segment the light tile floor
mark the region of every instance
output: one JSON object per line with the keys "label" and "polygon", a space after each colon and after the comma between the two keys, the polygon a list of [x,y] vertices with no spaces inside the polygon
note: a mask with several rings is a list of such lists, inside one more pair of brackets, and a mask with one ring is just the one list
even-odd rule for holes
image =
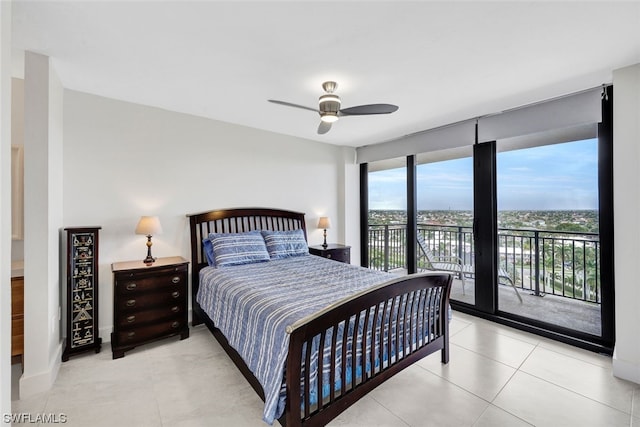
{"label": "light tile floor", "polygon": [[[640,386],[612,377],[611,358],[565,345],[454,311],[451,327],[451,362],[442,366],[439,352],[406,369],[370,393],[332,422],[330,426],[585,426],[640,426]],[[205,327],[191,328],[191,337],[182,341],[172,338],[129,351],[123,359],[112,360],[108,342],[99,355],[91,353],[74,357],[62,365],[54,387],[48,392],[13,402],[13,413],[48,414],[65,414],[69,426],[267,426],[261,420],[262,402]]]}

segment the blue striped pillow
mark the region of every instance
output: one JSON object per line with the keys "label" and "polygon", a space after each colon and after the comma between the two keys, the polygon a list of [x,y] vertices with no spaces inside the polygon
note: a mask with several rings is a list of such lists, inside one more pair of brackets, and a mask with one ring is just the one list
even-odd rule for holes
{"label": "blue striped pillow", "polygon": [[209,266],[211,266],[215,267],[215,260],[214,255],[213,246],[211,242],[208,237],[204,239],[203,240],[203,244],[205,252],[206,259]]}
{"label": "blue striped pillow", "polygon": [[253,231],[241,233],[212,233],[208,236],[213,248],[215,263],[218,266],[224,266],[245,264],[266,261],[270,259],[264,240],[260,231]]}
{"label": "blue striped pillow", "polygon": [[309,253],[306,239],[302,229],[296,229],[298,230],[280,231],[273,231],[263,230],[262,232],[268,253],[272,259],[277,259],[305,255]]}

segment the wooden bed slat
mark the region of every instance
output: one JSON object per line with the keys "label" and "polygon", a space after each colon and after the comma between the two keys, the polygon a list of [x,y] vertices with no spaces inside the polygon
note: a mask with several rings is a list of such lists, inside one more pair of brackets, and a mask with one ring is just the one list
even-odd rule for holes
{"label": "wooden bed slat", "polygon": [[336,386],[335,379],[336,363],[337,365],[336,356],[337,337],[338,323],[332,327],[331,355],[330,360],[331,361],[330,372],[330,401],[335,401],[335,390]]}
{"label": "wooden bed slat", "polygon": [[326,331],[322,331],[319,342],[320,344],[318,351],[318,358],[317,379],[317,383],[318,409],[321,409],[323,401],[323,383],[324,361],[324,353],[325,343]]}
{"label": "wooden bed slat", "polygon": [[305,362],[304,367],[307,368],[303,371],[305,372],[304,379],[304,395],[305,397],[303,402],[304,404],[304,414],[305,418],[308,418],[310,413],[311,403],[310,395],[311,391],[310,382],[310,370],[311,350],[312,338],[306,342],[305,353]]}
{"label": "wooden bed slat", "polygon": [[357,347],[357,340],[359,333],[358,334],[360,323],[360,312],[358,312],[355,319],[351,337],[351,384],[350,389],[354,389],[357,384]]}
{"label": "wooden bed slat", "polygon": [[367,359],[366,355],[367,341],[367,337],[369,329],[369,324],[370,310],[365,310],[365,316],[363,330],[361,348],[361,363],[362,381],[365,381],[366,374],[367,370],[366,369]]}
{"label": "wooden bed slat", "polygon": [[374,376],[376,371],[375,363],[376,347],[377,325],[379,309],[380,309],[380,303],[376,304],[376,305],[373,317],[371,329],[370,342],[371,349],[370,349],[368,362],[370,363],[370,371],[369,376],[370,378]]}
{"label": "wooden bed slat", "polygon": [[415,291],[409,294],[410,304],[407,304],[408,308],[408,323],[405,319],[405,326],[407,329],[406,334],[406,343],[405,347],[409,349],[408,352],[413,352],[413,316],[413,307],[415,295]]}
{"label": "wooden bed slat", "polygon": [[341,360],[341,396],[345,392],[347,388],[347,384],[346,380],[347,378],[346,374],[347,366],[346,362],[347,360],[347,354],[348,332],[348,327],[345,321],[345,323],[342,334]]}
{"label": "wooden bed slat", "polygon": [[384,320],[386,315],[389,301],[387,298],[384,302],[382,317],[380,324],[380,329],[379,338],[380,342],[379,349],[379,360],[380,366],[379,371],[382,371],[384,360],[384,348],[385,350],[384,340],[386,324]]}
{"label": "wooden bed slat", "polygon": [[389,330],[388,343],[389,341],[388,355],[387,355],[389,363],[395,354],[395,336],[393,335],[395,331],[397,319],[398,305],[398,299],[401,297],[396,297],[392,302],[392,308],[389,326]]}

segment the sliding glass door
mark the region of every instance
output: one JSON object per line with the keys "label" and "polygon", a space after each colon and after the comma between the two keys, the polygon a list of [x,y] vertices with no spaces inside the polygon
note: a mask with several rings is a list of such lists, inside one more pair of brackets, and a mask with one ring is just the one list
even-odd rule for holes
{"label": "sliding glass door", "polygon": [[[470,273],[474,260],[473,237],[472,233],[473,221],[473,161],[471,147],[461,149],[436,152],[417,156],[416,176],[417,232],[417,245],[416,250],[418,271],[436,268],[449,267],[455,270],[456,264],[470,267],[465,270]],[[451,292],[451,299],[471,305],[475,304],[475,290],[473,273],[456,274]]]}
{"label": "sliding glass door", "polygon": [[368,184],[365,189],[368,195],[366,201],[368,208],[366,215],[367,221],[366,240],[367,246],[365,267],[391,272],[398,274],[408,274],[407,251],[407,177],[406,158],[397,158],[368,164],[366,179]]}
{"label": "sliding glass door", "polygon": [[598,187],[598,142],[596,138],[533,147],[497,153],[498,250],[499,266],[498,310],[531,319],[541,319],[554,325],[597,336],[601,336],[601,283]]}

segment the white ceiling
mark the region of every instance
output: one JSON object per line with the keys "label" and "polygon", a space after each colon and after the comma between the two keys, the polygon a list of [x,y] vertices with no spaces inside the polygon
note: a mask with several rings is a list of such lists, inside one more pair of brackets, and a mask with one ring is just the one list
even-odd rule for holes
{"label": "white ceiling", "polygon": [[[610,83],[612,70],[640,62],[640,2],[527,2],[335,1],[255,1],[49,1],[13,0],[13,46],[15,51],[28,50],[50,56],[65,88],[167,109],[337,145],[360,146],[393,139],[419,131]],[[323,80],[337,80],[343,108],[368,103],[393,103],[401,108],[391,115],[341,118],[325,136],[316,134],[319,116],[312,112],[269,103],[266,99],[277,99],[316,108]]]}

